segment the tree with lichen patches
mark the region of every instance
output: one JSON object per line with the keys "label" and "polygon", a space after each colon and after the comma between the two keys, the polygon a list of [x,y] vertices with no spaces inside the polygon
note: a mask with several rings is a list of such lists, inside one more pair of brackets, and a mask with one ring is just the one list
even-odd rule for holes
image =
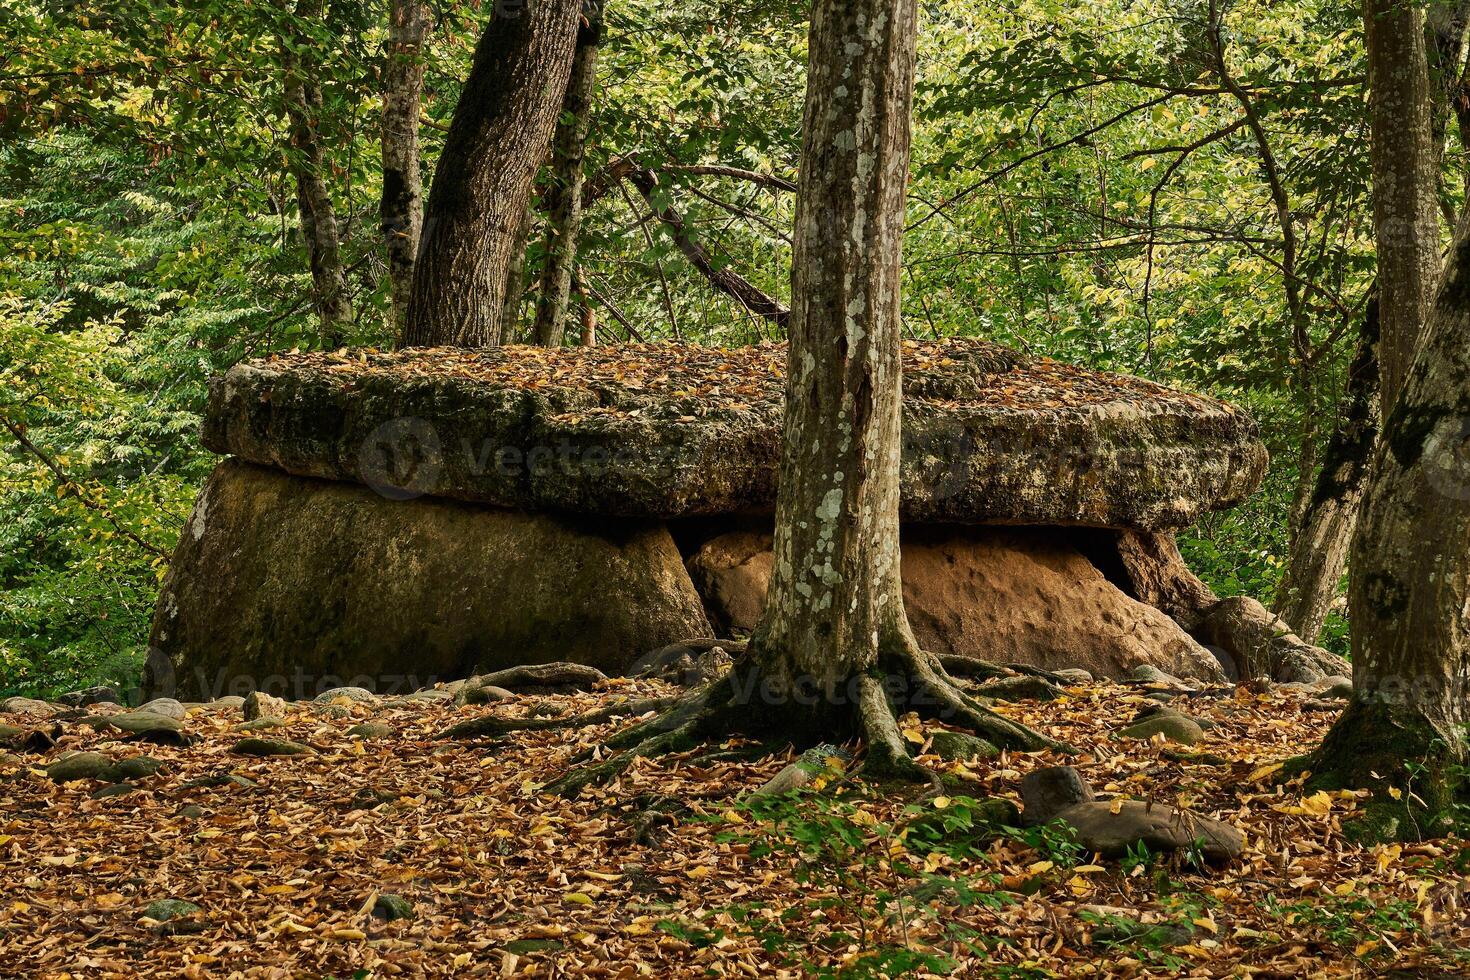
{"label": "tree with lichen patches", "polygon": [[[880,777],[929,778],[906,750],[896,714],[911,709],[971,728],[1004,748],[1037,749],[1051,742],[987,709],[965,693],[915,641],[904,611],[899,570],[900,354],[900,283],[916,36],[915,0],[819,0],[813,7],[809,47],[809,72],[793,255],[793,289],[781,482],[777,499],[774,570],[763,620],[752,636],[746,655],[728,676],[663,709],[655,718],[615,736],[607,746],[622,751],[604,762],[577,767],[552,786],[565,794],[617,774],[636,757],[687,749],[701,741],[737,732],[803,743],[855,735],[866,739],[868,773]],[[529,726],[489,720],[496,731]],[[485,733],[484,726],[469,725],[457,734]],[[607,720],[605,711],[577,721]]]}
{"label": "tree with lichen patches", "polygon": [[1349,600],[1353,625],[1354,696],[1309,763],[1313,784],[1325,788],[1372,788],[1377,794],[1359,831],[1372,838],[1438,837],[1459,819],[1459,806],[1470,799],[1466,768],[1470,761],[1470,605],[1470,473],[1465,461],[1470,437],[1470,222],[1461,224],[1424,343],[1384,428],[1354,542]]}

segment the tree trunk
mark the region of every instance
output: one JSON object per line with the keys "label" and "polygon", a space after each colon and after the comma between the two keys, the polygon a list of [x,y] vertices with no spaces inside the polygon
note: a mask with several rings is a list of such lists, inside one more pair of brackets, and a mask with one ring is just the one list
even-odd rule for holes
{"label": "tree trunk", "polygon": [[1379,795],[1364,831],[1375,838],[1435,835],[1452,802],[1464,795],[1470,699],[1470,476],[1470,229],[1462,223],[1423,347],[1389,416],[1372,467],[1353,545],[1349,597],[1353,625],[1354,695],[1347,709],[1330,731],[1311,766],[1321,786],[1398,787],[1399,803]]}
{"label": "tree trunk", "polygon": [[584,154],[596,85],[596,71],[602,32],[600,12],[593,10],[578,31],[576,51],[560,119],[554,136],[551,180],[543,196],[546,213],[546,256],[541,276],[535,323],[536,342],[543,346],[560,346],[564,337],[581,224],[584,177]]}
{"label": "tree trunk", "polygon": [[502,343],[516,343],[519,332],[525,289],[524,279],[527,245],[532,223],[531,209],[528,205],[517,224],[506,273],[506,284],[500,319],[499,338]]}
{"label": "tree trunk", "polygon": [[506,284],[519,225],[528,203],[533,179],[556,121],[571,69],[581,0],[527,0],[523,6],[502,5],[482,35],[434,174],[401,345],[493,346],[499,343]]}
{"label": "tree trunk", "polygon": [[1364,7],[1369,66],[1372,179],[1380,297],[1381,340],[1379,353],[1382,413],[1386,418],[1403,384],[1431,309],[1440,265],[1440,241],[1438,203],[1438,152],[1434,140],[1423,6],[1411,0],[1366,0]]}
{"label": "tree trunk", "polygon": [[915,55],[915,0],[815,0],[809,42],[809,73],[793,255],[793,295],[783,456],[776,512],[775,563],[764,615],[735,670],[657,716],[606,741],[618,753],[602,763],[577,768],[548,787],[565,795],[621,772],[640,756],[689,749],[700,740],[733,732],[776,733],[800,742],[864,735],[869,774],[919,779],[929,776],[909,755],[895,713],[912,708],[974,729],[1005,748],[1036,749],[1055,743],[981,706],[958,688],[933,656],[918,649],[904,613],[899,570],[900,283]]}
{"label": "tree trunk", "polygon": [[1379,412],[1377,349],[1379,329],[1377,297],[1370,299],[1360,327],[1358,346],[1348,376],[1341,419],[1326,450],[1324,460],[1293,539],[1287,567],[1278,588],[1273,610],[1306,642],[1315,644],[1334,599],[1344,570],[1364,484],[1378,432]]}
{"label": "tree trunk", "polygon": [[[320,322],[320,342],[322,349],[333,349],[341,345],[343,327],[351,321],[351,307],[341,252],[339,228],[326,178],[328,167],[318,126],[322,109],[322,96],[314,78],[314,58],[293,53],[291,44],[282,44],[283,93],[291,146],[289,165],[296,183],[301,233],[306,247],[313,281],[312,301]],[[294,14],[298,20],[310,23],[323,17],[322,0],[301,0]],[[298,43],[304,41],[298,35],[291,40]]]}
{"label": "tree trunk", "polygon": [[390,324],[395,332],[402,331],[423,221],[422,187],[418,133],[424,74],[424,42],[430,27],[430,13],[422,0],[390,0],[386,61],[383,75],[381,142],[382,164],[382,188],[380,204],[380,224],[386,250],[390,305]]}

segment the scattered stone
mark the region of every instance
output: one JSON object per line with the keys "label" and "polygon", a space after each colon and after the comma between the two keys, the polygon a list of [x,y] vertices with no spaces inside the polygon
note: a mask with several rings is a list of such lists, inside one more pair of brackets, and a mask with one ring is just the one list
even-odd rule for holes
{"label": "scattered stone", "polygon": [[1245,843],[1240,832],[1226,823],[1187,812],[1166,804],[1124,800],[1079,803],[1063,811],[1056,818],[1074,828],[1079,843],[1088,850],[1108,858],[1122,858],[1141,843],[1152,854],[1156,855],[1197,848],[1201,858],[1211,864],[1224,863],[1239,857]]}
{"label": "scattered stone", "polygon": [[11,745],[18,745],[22,740],[27,730],[6,724],[0,723],[0,744]]}
{"label": "scattered stone", "polygon": [[185,720],[187,713],[185,708],[177,699],[161,697],[152,700],[136,709],[137,713],[155,714],[180,721]]}
{"label": "scattered stone", "polygon": [[384,804],[392,802],[399,798],[398,794],[382,790],[375,787],[366,786],[359,789],[348,804],[348,810],[372,810]]}
{"label": "scattered stone", "polygon": [[143,917],[161,923],[192,915],[200,911],[200,907],[190,902],[176,899],[164,899],[151,902],[143,912]]}
{"label": "scattered stone", "polygon": [[109,756],[96,752],[74,752],[66,755],[49,765],[46,769],[47,776],[55,782],[62,783],[85,779],[101,779],[110,773],[113,763]]}
{"label": "scattered stone", "polygon": [[185,789],[200,788],[217,788],[227,786],[232,786],[244,789],[255,789],[259,784],[245,776],[230,772],[223,771],[184,782],[181,787]]}
{"label": "scattered stone", "polygon": [[1150,685],[1165,685],[1178,689],[1182,689],[1188,686],[1181,679],[1150,664],[1138,664],[1128,672],[1125,679],[1130,682],[1137,684]]}
{"label": "scattered stone", "polygon": [[451,698],[457,706],[478,705],[509,699],[515,696],[512,692],[500,687],[476,685],[465,685]]}
{"label": "scattered stone", "polygon": [[373,739],[389,737],[394,734],[394,729],[385,724],[368,722],[355,725],[348,729],[346,735],[366,739]]}
{"label": "scattered stone", "polygon": [[238,754],[262,757],[315,754],[316,750],[310,746],[288,740],[281,740],[257,738],[247,738],[241,740],[234,745],[231,751]]}
{"label": "scattered stone", "polygon": [[89,797],[94,800],[100,800],[129,794],[136,791],[137,787],[125,782],[107,784],[92,792]]}
{"label": "scattered stone", "polygon": [[137,756],[115,762],[106,773],[104,777],[117,781],[121,781],[147,778],[157,774],[164,765],[161,761],[148,756]]}
{"label": "scattered stone", "polygon": [[208,707],[216,709],[236,709],[243,708],[244,698],[237,695],[229,695],[218,698],[209,703]]}
{"label": "scattered stone", "polygon": [[822,744],[805,751],[797,760],[784,768],[765,784],[752,792],[756,796],[780,795],[806,786],[822,775],[836,775],[842,773],[852,758],[850,753],[838,746]]}
{"label": "scattered stone", "polygon": [[331,704],[343,699],[355,703],[375,703],[379,700],[376,694],[362,687],[345,686],[329,689],[319,694],[313,701],[318,704]]}
{"label": "scattered stone", "polygon": [[57,699],[58,703],[71,707],[78,708],[96,704],[122,704],[123,700],[116,690],[107,686],[96,686],[60,695]]}
{"label": "scattered stone", "polygon": [[624,673],[628,676],[659,679],[685,687],[697,686],[728,673],[737,657],[743,654],[746,647],[746,641],[708,638],[683,640],[660,648],[640,658]]}
{"label": "scattered stone", "polygon": [[168,716],[142,711],[134,711],[108,716],[100,720],[107,726],[119,729],[132,735],[139,740],[159,744],[180,746],[187,745],[189,740],[182,732],[182,723],[178,720]]}
{"label": "scattered stone", "polygon": [[1048,702],[1063,696],[1063,691],[1054,684],[1042,678],[1034,676],[1021,675],[990,680],[972,689],[973,693],[978,696],[1001,701],[1011,701],[1032,700]]}
{"label": "scattered stone", "polygon": [[35,699],[23,697],[9,697],[0,702],[0,713],[20,714],[44,717],[49,717],[57,713],[57,708],[49,703]]}
{"label": "scattered stone", "polygon": [[285,726],[286,722],[282,718],[267,716],[262,716],[236,726],[237,730],[250,732],[275,729]]}
{"label": "scattered stone", "polygon": [[1080,668],[1062,668],[1053,672],[1068,683],[1076,685],[1093,683],[1094,679],[1092,674],[1087,670]]}
{"label": "scattered stone", "polygon": [[1043,768],[1030,772],[1021,780],[1022,818],[1026,827],[1038,826],[1049,822],[1062,812],[1075,805],[1091,802],[1096,798],[1093,790],[1076,769],[1069,766]]}
{"label": "scattered stone", "polygon": [[243,716],[246,721],[252,721],[264,717],[282,718],[287,712],[287,703],[281,699],[257,690],[246,696],[241,707]]}
{"label": "scattered stone", "polygon": [[929,751],[947,761],[962,761],[977,758],[990,758],[999,754],[999,749],[988,741],[970,734],[943,729],[932,731]]}
{"label": "scattered stone", "polygon": [[558,718],[566,714],[568,710],[565,706],[548,701],[539,701],[529,707],[528,716],[532,718]]}
{"label": "scattered stone", "polygon": [[1321,680],[1308,686],[1307,690],[1319,698],[1343,700],[1352,698],[1353,692],[1353,683],[1351,678],[1339,675],[1325,677]]}
{"label": "scattered stone", "polygon": [[532,953],[558,951],[564,948],[564,943],[558,940],[537,938],[514,940],[507,942],[504,947],[506,952],[519,955],[532,954]]}
{"label": "scattered stone", "polygon": [[372,910],[372,915],[376,918],[386,921],[409,920],[416,918],[412,903],[402,897],[395,894],[383,894],[378,896]]}
{"label": "scattered stone", "polygon": [[203,808],[195,804],[187,804],[179,809],[176,816],[186,819],[195,820],[201,819],[205,816],[205,812]]}
{"label": "scattered stone", "polygon": [[335,704],[311,704],[311,710],[320,717],[332,719],[341,719],[351,717],[351,711],[346,705],[333,703]]}
{"label": "scattered stone", "polygon": [[1161,734],[1165,740],[1187,745],[1195,745],[1204,738],[1204,733],[1199,724],[1187,716],[1171,711],[1158,711],[1125,728],[1119,733],[1123,738],[1147,740]]}

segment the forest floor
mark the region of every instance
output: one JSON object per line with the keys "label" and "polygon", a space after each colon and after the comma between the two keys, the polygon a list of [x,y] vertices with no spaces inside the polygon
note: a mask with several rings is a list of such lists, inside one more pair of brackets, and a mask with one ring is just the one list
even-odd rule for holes
{"label": "forest floor", "polygon": [[[73,725],[56,750],[0,761],[0,976],[298,977],[583,975],[619,977],[844,975],[1077,976],[1465,976],[1470,970],[1470,919],[1460,907],[1470,849],[1460,841],[1359,848],[1344,840],[1341,821],[1364,801],[1354,793],[1306,795],[1275,782],[1276,764],[1316,743],[1334,715],[1298,692],[1241,690],[1187,701],[1188,712],[1216,723],[1192,749],[1114,737],[1143,701],[1139,691],[1107,684],[1073,688],[1062,702],[1003,704],[1000,709],[1082,749],[1079,756],[1012,753],[966,765],[927,760],[966,781],[974,797],[1014,795],[1026,770],[1062,762],[1076,766],[1102,794],[1166,800],[1229,821],[1247,835],[1243,860],[1205,873],[1163,860],[1095,861],[1053,833],[1030,832],[919,849],[899,828],[927,812],[966,813],[965,794],[873,787],[839,772],[807,797],[752,806],[745,797],[791,759],[697,761],[698,754],[648,761],[571,803],[538,791],[574,754],[617,727],[521,734],[492,743],[458,743],[436,737],[449,723],[478,714],[592,708],[612,697],[669,692],[660,682],[614,682],[601,691],[462,708],[418,703],[302,705],[270,736],[312,745],[317,754],[266,758],[235,756],[240,710],[208,705],[189,714],[190,747],[141,746]],[[96,750],[119,759],[147,752],[167,765],[127,795],[93,800],[98,782],[53,783],[41,770],[65,749]],[[199,911],[161,923],[143,913],[156,899],[186,899]],[[412,917],[385,921],[388,894],[411,902]],[[348,728],[371,719],[387,728],[375,738],[349,737]],[[911,722],[907,735],[927,741],[927,731]]]}

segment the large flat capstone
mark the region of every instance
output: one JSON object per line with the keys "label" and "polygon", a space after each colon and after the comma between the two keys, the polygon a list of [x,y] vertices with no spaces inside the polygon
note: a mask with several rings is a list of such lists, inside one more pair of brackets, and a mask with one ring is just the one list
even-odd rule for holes
{"label": "large flat capstone", "polygon": [[[784,344],[722,349],[657,344],[552,349],[510,346],[487,350],[425,349],[290,355],[242,363],[213,381],[203,440],[210,449],[304,476],[363,483],[390,497],[429,495],[532,511],[652,518],[770,511],[775,503],[787,358]],[[1268,459],[1251,418],[1225,403],[1127,376],[1084,370],[972,339],[905,343],[901,514],[907,521],[1096,526],[1158,530],[1184,528],[1204,512],[1234,506],[1259,485]]]}

